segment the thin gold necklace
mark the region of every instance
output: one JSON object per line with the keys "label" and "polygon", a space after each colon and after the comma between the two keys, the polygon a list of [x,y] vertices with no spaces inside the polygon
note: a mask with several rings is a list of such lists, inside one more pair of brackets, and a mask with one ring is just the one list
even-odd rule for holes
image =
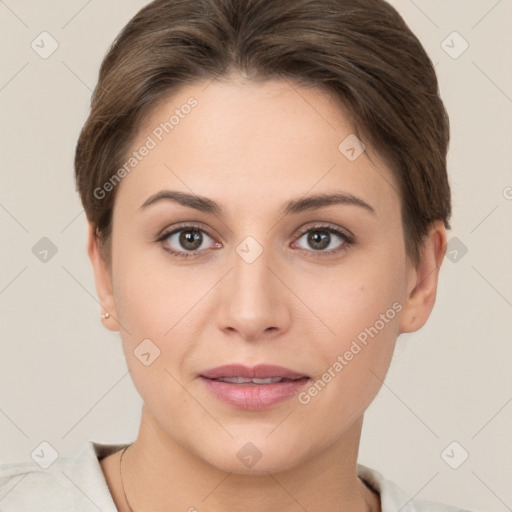
{"label": "thin gold necklace", "polygon": [[124,487],[122,475],[122,459],[126,450],[132,443],[125,446],[121,454],[120,461],[120,478],[123,492],[125,500],[127,504],[130,511],[130,512],[134,512],[129,503]]}

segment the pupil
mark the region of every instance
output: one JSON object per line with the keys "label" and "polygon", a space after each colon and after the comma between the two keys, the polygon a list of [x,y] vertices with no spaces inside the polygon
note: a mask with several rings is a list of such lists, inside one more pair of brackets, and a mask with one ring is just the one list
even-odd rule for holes
{"label": "pupil", "polygon": [[[180,237],[180,242],[182,246],[189,250],[194,250],[201,246],[201,241],[202,235],[197,231],[188,230],[190,231],[183,231]],[[200,242],[197,244],[198,240]]]}
{"label": "pupil", "polygon": [[326,232],[320,231],[316,231],[311,233],[308,238],[308,241],[312,244],[313,248],[317,250],[322,249],[328,247],[329,243],[330,234]]}

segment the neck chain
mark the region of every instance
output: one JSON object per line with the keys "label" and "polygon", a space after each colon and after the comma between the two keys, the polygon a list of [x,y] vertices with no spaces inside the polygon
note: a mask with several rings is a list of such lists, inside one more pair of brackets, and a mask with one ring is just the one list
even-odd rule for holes
{"label": "neck chain", "polygon": [[120,461],[120,467],[119,465],[120,473],[120,477],[124,498],[127,504],[130,511],[130,512],[134,512],[129,503],[127,497],[124,487],[122,475],[122,459],[126,450],[132,444],[127,444],[124,448],[121,454]]}

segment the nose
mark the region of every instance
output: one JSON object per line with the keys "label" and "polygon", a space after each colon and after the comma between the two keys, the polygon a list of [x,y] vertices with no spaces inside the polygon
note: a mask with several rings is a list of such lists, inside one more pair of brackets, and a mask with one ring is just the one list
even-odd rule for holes
{"label": "nose", "polygon": [[276,338],[289,328],[292,315],[290,309],[292,294],[283,282],[287,282],[284,275],[279,275],[279,267],[272,258],[270,249],[264,249],[254,262],[233,250],[232,269],[222,282],[219,291],[218,326],[230,336],[237,336],[248,341],[256,341]]}

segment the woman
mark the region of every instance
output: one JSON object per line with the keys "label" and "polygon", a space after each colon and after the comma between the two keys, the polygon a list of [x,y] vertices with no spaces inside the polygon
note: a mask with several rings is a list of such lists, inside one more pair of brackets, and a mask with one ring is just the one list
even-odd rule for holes
{"label": "woman", "polygon": [[396,485],[356,461],[364,413],[379,390],[387,371],[398,334],[418,330],[432,313],[451,209],[446,167],[449,127],[431,60],[396,11],[382,0],[247,0],[156,0],[140,11],[125,27],[104,59],[88,118],[78,140],[75,161],[77,186],[89,223],[88,247],[105,327],[120,334],[131,377],[144,402],[138,437],[128,446],[88,442],[74,458],[60,459],[46,470],[13,465],[2,469],[4,481],[24,474],[23,492],[6,501],[4,510],[47,510],[158,511],[295,511],[304,510],[397,511],[456,511],[452,506],[409,499]]}

